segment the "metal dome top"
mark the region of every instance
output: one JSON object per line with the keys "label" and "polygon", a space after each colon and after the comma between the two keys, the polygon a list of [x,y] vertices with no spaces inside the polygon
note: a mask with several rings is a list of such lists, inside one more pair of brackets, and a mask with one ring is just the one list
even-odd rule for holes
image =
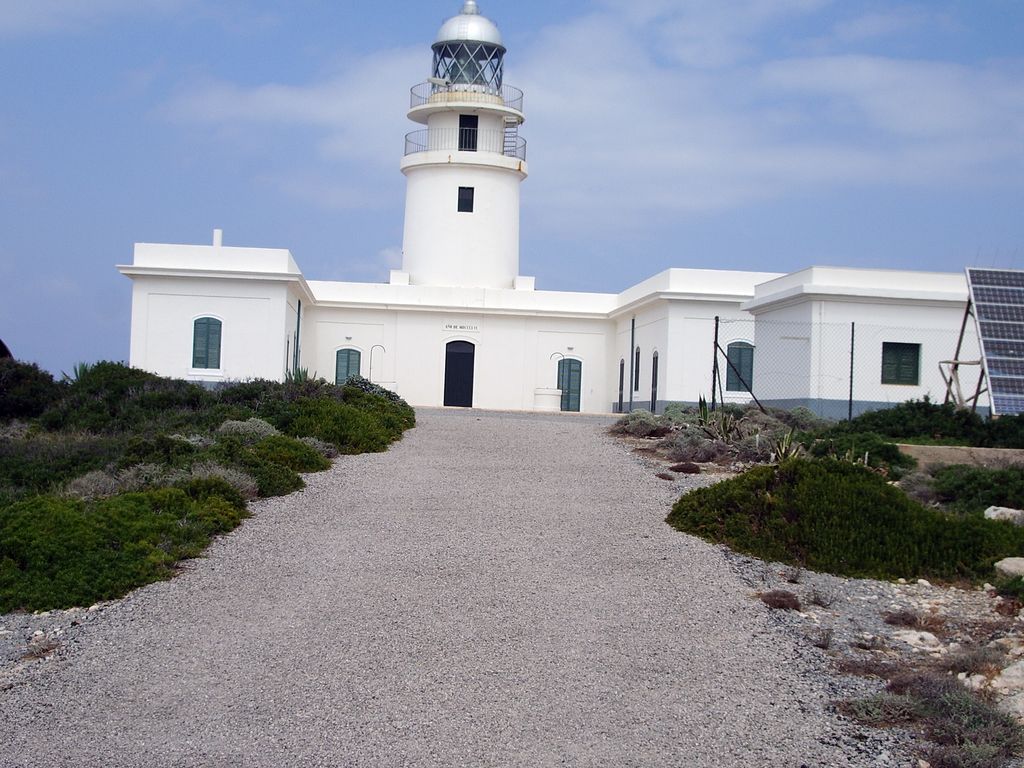
{"label": "metal dome top", "polygon": [[449,19],[443,24],[438,33],[435,44],[456,41],[471,41],[485,43],[503,47],[501,34],[496,25],[480,13],[477,3],[473,0],[467,0],[460,14]]}

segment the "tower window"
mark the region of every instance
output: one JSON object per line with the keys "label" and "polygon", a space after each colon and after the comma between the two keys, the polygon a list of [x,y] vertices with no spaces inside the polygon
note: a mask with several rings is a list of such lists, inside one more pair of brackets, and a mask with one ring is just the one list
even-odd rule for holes
{"label": "tower window", "polygon": [[479,118],[477,115],[460,115],[459,124],[458,149],[461,151],[477,151],[477,145]]}
{"label": "tower window", "polygon": [[220,369],[220,364],[222,328],[222,321],[211,317],[202,317],[194,321],[192,369]]}
{"label": "tower window", "polygon": [[634,372],[633,391],[639,391],[640,387],[640,367],[641,355],[640,348],[636,346],[634,356]]}
{"label": "tower window", "polygon": [[459,187],[458,196],[458,212],[473,212],[474,208],[474,196],[475,188],[471,187]]}

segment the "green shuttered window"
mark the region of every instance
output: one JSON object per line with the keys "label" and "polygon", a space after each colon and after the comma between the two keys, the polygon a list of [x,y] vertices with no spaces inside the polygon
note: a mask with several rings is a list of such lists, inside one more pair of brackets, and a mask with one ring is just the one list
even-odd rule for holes
{"label": "green shuttered window", "polygon": [[194,324],[192,368],[197,369],[220,369],[222,326],[221,320],[210,317],[203,317],[195,320]]}
{"label": "green shuttered window", "polygon": [[360,375],[361,355],[360,351],[353,349],[342,349],[337,351],[336,360],[336,384],[342,384],[352,376]]}
{"label": "green shuttered window", "polygon": [[882,366],[881,383],[886,384],[909,385],[919,385],[920,353],[920,344],[906,343],[884,342],[882,346]]}
{"label": "green shuttered window", "polygon": [[751,344],[744,342],[735,342],[727,346],[727,355],[729,363],[727,367],[726,387],[727,391],[750,392],[753,384],[753,358],[754,348]]}

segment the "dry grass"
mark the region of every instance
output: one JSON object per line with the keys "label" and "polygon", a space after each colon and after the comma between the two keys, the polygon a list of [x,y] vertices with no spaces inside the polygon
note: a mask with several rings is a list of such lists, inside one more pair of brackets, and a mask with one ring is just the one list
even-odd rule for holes
{"label": "dry grass", "polygon": [[44,659],[59,647],[59,641],[45,636],[44,637],[34,638],[30,642],[26,652],[22,655],[21,659],[27,661]]}
{"label": "dry grass", "polygon": [[760,599],[770,608],[774,609],[791,610],[799,611],[801,607],[799,599],[795,594],[789,591],[780,589],[775,589],[759,594]]}

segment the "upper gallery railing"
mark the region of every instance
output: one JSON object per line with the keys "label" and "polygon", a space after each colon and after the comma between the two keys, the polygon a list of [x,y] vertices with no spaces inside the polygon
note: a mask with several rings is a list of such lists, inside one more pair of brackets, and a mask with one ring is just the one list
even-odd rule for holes
{"label": "upper gallery railing", "polygon": [[412,108],[432,103],[443,103],[447,101],[459,101],[499,105],[521,112],[523,108],[523,92],[519,89],[505,84],[498,89],[478,85],[455,83],[448,86],[425,82],[412,87],[410,104]]}

